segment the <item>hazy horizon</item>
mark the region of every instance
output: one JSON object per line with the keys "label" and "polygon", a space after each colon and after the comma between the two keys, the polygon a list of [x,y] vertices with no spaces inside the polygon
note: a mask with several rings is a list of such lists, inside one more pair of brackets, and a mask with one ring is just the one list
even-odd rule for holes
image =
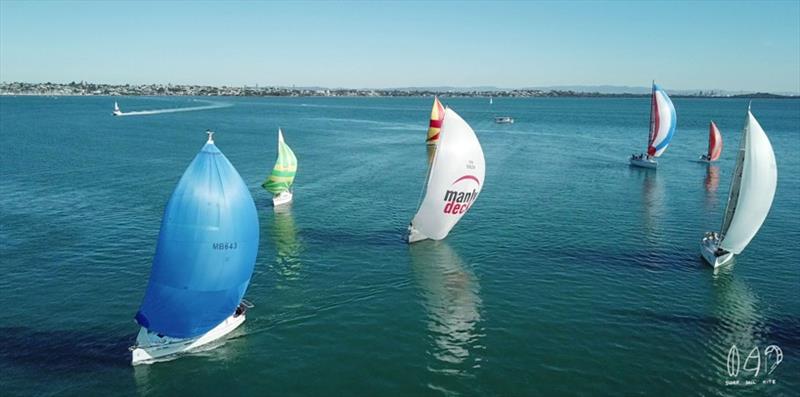
{"label": "hazy horizon", "polygon": [[464,87],[492,87],[512,89],[566,86],[649,87],[651,79],[673,91],[702,90],[749,92],[800,93],[800,2],[788,1],[722,3],[623,2],[357,3],[182,2],[150,3],[146,8],[135,2],[26,2],[4,1],[0,3],[0,81],[34,83],[83,81],[107,84],[167,84],[349,88]]}

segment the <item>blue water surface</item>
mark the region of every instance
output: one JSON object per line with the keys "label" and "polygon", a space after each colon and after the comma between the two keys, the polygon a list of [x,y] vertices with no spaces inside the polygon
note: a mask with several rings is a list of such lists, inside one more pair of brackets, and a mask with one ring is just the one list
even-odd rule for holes
{"label": "blue water surface", "polygon": [[[656,171],[628,167],[627,156],[647,149],[650,98],[621,99],[555,98],[520,99],[442,98],[475,129],[485,152],[487,173],[484,192],[446,240],[407,245],[402,238],[419,201],[426,170],[425,136],[432,98],[211,98],[230,107],[117,118],[110,115],[114,100],[126,111],[198,106],[196,99],[179,97],[0,97],[0,172],[0,384],[5,395],[378,395],[382,396],[559,395],[791,395],[800,388],[800,215],[800,100],[753,100],[752,109],[774,145],[778,167],[778,187],[773,207],[760,232],[733,265],[714,273],[698,256],[702,233],[719,229],[748,100],[674,98],[678,128]],[[182,172],[203,145],[209,128],[216,131],[215,141],[247,183],[259,210],[261,237],[255,271],[246,298],[254,303],[245,324],[217,348],[157,365],[130,367],[128,350],[139,327],[132,321],[145,291],[164,207]],[[278,126],[300,161],[293,204],[288,211],[274,212],[269,195],[259,187],[275,161]],[[709,119],[717,121],[725,143],[720,163],[708,166],[693,161],[706,150]],[[727,357],[734,344],[741,353],[741,367],[753,368],[752,349],[760,353],[759,375],[745,369],[730,377]],[[772,369],[776,356],[763,353],[772,344],[783,350],[783,361]],[[495,125],[494,116],[514,116],[514,125]]]}

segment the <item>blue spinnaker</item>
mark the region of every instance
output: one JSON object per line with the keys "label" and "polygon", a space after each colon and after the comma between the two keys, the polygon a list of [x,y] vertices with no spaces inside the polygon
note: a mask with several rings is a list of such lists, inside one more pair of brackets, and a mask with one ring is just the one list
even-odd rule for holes
{"label": "blue spinnaker", "polygon": [[259,229],[257,212],[251,194],[237,171],[210,139],[190,164],[177,185],[165,209],[148,287],[142,304],[136,316],[137,322],[150,331],[176,338],[191,338],[205,333],[232,315],[243,297],[253,272],[259,241]]}

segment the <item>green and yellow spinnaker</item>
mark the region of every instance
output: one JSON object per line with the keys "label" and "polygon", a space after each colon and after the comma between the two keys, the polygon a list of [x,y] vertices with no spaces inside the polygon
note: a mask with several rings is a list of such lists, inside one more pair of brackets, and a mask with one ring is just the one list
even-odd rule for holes
{"label": "green and yellow spinnaker", "polygon": [[292,184],[294,180],[297,169],[297,160],[294,153],[284,141],[282,132],[279,128],[278,135],[278,157],[271,174],[262,185],[263,188],[271,193],[276,195],[282,192],[290,190]]}

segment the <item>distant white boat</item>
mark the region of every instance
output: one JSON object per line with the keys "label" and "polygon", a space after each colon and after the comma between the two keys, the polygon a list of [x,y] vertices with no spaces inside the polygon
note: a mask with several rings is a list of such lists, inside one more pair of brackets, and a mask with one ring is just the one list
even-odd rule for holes
{"label": "distant white boat", "polygon": [[455,225],[471,207],[477,198],[483,186],[485,173],[485,162],[481,145],[471,127],[452,109],[446,108],[440,129],[438,143],[435,147],[435,153],[428,174],[424,197],[408,228],[408,242],[411,243],[427,239],[438,240],[444,239]]}
{"label": "distant white boat", "polygon": [[122,115],[122,113],[117,102],[115,100],[114,105],[114,109],[111,115],[118,116]]}
{"label": "distant white boat", "polygon": [[676,112],[673,104],[666,92],[653,82],[651,100],[650,127],[647,152],[639,155],[632,155],[629,160],[631,166],[635,166],[656,169],[658,164],[655,159],[661,155],[666,149],[671,141],[676,127]]}
{"label": "distant white boat", "polygon": [[489,99],[489,103],[490,105],[493,104],[493,99],[491,96]]}
{"label": "distant white boat", "polygon": [[500,124],[512,124],[514,123],[514,119],[512,117],[506,116],[502,116],[500,117],[495,117],[495,123]]}
{"label": "distant white boat", "polygon": [[718,128],[715,123],[711,120],[709,127],[709,139],[707,153],[702,155],[699,160],[700,162],[710,163],[718,160],[721,154],[722,146],[722,139],[721,134]]}
{"label": "distant white boat", "polygon": [[777,183],[777,167],[772,147],[765,132],[748,108],[747,116],[743,130],[727,203],[720,232],[707,232],[701,242],[701,255],[714,269],[731,261],[735,254],[741,253],[761,227],[771,207]]}

